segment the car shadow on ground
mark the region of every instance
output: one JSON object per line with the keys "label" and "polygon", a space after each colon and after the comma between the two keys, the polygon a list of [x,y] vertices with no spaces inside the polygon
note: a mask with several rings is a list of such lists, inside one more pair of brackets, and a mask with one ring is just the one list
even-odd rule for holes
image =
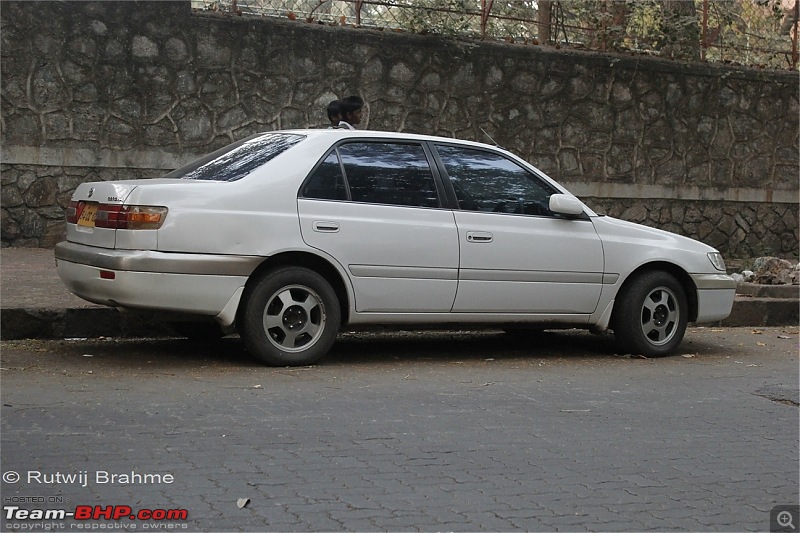
{"label": "car shadow on ground", "polygon": [[[343,331],[330,351],[315,365],[323,368],[398,363],[478,363],[489,360],[495,361],[530,360],[596,361],[621,358],[640,359],[644,357],[619,352],[612,334],[594,335],[584,330],[561,330],[507,333],[500,330],[413,330]],[[12,341],[4,349],[4,365],[33,368],[37,364],[24,357],[24,352],[50,352],[59,363],[82,368],[131,369],[180,368],[199,369],[268,368],[248,353],[236,335],[209,342],[194,342],[184,338],[136,339],[76,339],[57,341]],[[700,354],[713,352],[714,346],[694,339],[672,357],[678,357],[687,351]]]}
{"label": "car shadow on ground", "polygon": [[[613,335],[594,335],[580,330],[524,332],[507,333],[500,330],[387,330],[349,331],[341,333],[330,351],[319,361],[318,366],[330,366],[421,361],[462,362],[527,358],[575,358],[613,356],[617,353]],[[197,342],[182,338],[158,339],[89,339],[77,341],[59,341],[65,358],[83,358],[96,364],[106,362],[127,367],[149,365],[223,365],[258,367],[263,365],[246,351],[243,344],[236,335],[213,341]]]}
{"label": "car shadow on ground", "polygon": [[528,358],[572,358],[612,356],[616,351],[613,336],[597,336],[584,331],[548,331],[507,333],[499,330],[481,331],[415,331],[351,332],[341,333],[330,353],[319,363],[323,365],[340,364],[354,364],[399,361],[437,361],[446,362],[459,361],[463,362]]}

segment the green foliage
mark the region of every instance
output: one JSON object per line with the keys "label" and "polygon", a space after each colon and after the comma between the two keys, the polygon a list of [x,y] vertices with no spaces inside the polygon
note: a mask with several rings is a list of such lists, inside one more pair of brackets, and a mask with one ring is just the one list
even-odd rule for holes
{"label": "green foliage", "polygon": [[519,42],[532,41],[537,38],[538,33],[535,22],[537,18],[537,1],[495,1],[492,7],[491,16],[487,22],[486,35]]}
{"label": "green foliage", "polygon": [[[793,2],[786,0],[708,0],[706,7],[703,0],[552,0],[553,25],[550,32],[551,44],[609,51],[635,51],[679,59],[698,60],[703,54],[707,60],[733,62],[776,68],[791,68],[792,30],[794,21]],[[495,38],[515,42],[537,43],[538,32],[537,23],[539,0],[487,0],[492,9],[482,28],[481,0],[368,0],[358,3],[354,0],[237,0],[238,8],[249,14],[288,16],[293,19],[352,25],[359,19],[362,26],[450,36]],[[194,8],[226,11],[232,0],[192,0]]]}
{"label": "green foliage", "polygon": [[736,0],[727,2],[710,2],[709,10],[707,41],[709,46],[706,56],[708,60],[730,61],[753,65],[758,65],[783,68],[787,67],[787,52],[791,50],[791,38],[787,30],[791,28],[791,11],[784,11],[781,0],[761,0],[756,2],[743,0]]}
{"label": "green foliage", "polygon": [[407,9],[395,9],[396,21],[402,29],[418,33],[432,33],[455,36],[475,31],[475,2],[471,0],[395,0],[393,4]]}
{"label": "green foliage", "polygon": [[626,30],[626,37],[624,43],[624,48],[635,50],[655,50],[658,43],[664,41],[663,27],[660,22],[663,18],[663,7],[662,3],[656,0],[644,0],[639,2],[631,2],[631,9]]}

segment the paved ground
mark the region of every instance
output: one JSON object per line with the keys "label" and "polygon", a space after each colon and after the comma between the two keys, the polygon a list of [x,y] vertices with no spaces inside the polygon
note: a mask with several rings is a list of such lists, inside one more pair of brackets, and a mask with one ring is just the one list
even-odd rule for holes
{"label": "paved ground", "polygon": [[[52,520],[52,527],[113,525],[117,530],[169,525],[194,531],[444,530],[465,531],[493,530],[626,531],[635,530],[766,531],[772,506],[798,503],[798,332],[793,328],[690,328],[681,355],[652,361],[615,355],[611,339],[582,333],[562,333],[516,340],[497,332],[345,335],[320,366],[294,369],[266,368],[253,363],[235,340],[200,347],[180,340],[22,341],[2,342],[2,494],[5,504],[27,510],[90,505],[122,505],[137,509],[187,509],[187,522],[102,521],[93,523]],[[9,531],[44,523],[9,519],[5,509],[1,529]],[[133,474],[173,475],[173,483],[144,484]],[[105,483],[104,472],[128,475],[134,483]],[[55,474],[85,476],[88,483],[65,483]],[[41,496],[46,503],[26,500]]]}

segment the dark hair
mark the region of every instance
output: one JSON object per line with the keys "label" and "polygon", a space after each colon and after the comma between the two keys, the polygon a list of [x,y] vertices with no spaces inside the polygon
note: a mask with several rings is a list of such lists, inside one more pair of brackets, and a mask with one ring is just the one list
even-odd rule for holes
{"label": "dark hair", "polygon": [[343,118],[347,116],[348,114],[353,113],[361,109],[364,104],[364,100],[360,96],[355,95],[344,98],[339,101],[339,105],[341,113]]}
{"label": "dark hair", "polygon": [[327,115],[329,120],[332,120],[334,116],[342,116],[341,104],[339,100],[334,100],[329,103],[327,107]]}

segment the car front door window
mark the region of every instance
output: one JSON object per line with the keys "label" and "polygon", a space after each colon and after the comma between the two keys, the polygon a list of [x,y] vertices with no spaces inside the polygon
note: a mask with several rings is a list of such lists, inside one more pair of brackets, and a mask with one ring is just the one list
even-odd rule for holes
{"label": "car front door window", "polygon": [[536,215],[553,216],[548,206],[549,198],[556,191],[524,168],[499,154],[486,151],[453,146],[437,145],[437,151],[442,160],[457,197],[460,209],[464,210],[526,215]]}

